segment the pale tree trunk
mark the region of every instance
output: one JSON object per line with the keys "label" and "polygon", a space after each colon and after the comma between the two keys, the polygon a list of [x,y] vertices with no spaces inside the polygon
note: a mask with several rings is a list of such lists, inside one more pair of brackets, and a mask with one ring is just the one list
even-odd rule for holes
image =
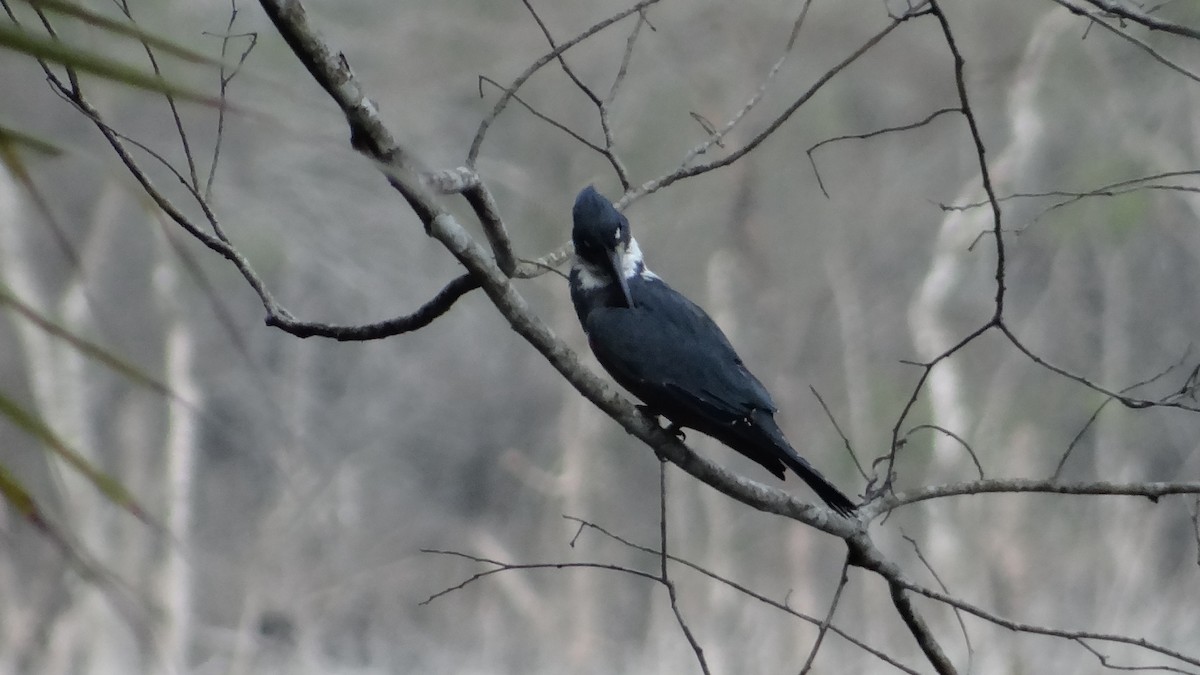
{"label": "pale tree trunk", "polygon": [[168,400],[166,435],[162,448],[164,454],[162,482],[165,486],[162,517],[173,542],[165,548],[158,572],[158,595],[163,603],[163,625],[160,637],[162,653],[168,667],[177,672],[186,672],[192,624],[194,583],[191,564],[184,556],[191,548],[192,500],[196,453],[197,428],[195,413],[203,405],[202,392],[193,372],[195,351],[192,334],[178,303],[181,291],[176,269],[171,263],[170,246],[164,235],[158,239],[161,243],[158,263],[154,271],[154,288],[166,320],[165,351],[164,355],[166,384],[175,396]]}
{"label": "pale tree trunk", "polygon": [[[6,617],[6,621],[0,621],[0,672],[15,673],[20,659],[20,651],[31,639],[32,628],[40,618],[35,616],[35,612],[29,610],[30,600],[22,597],[20,590],[22,585],[17,573],[16,560],[9,556],[0,556],[0,616]],[[0,168],[0,213],[7,216],[4,222],[0,222],[0,237],[5,237],[5,233],[16,229],[15,224],[24,214],[17,184],[6,170]],[[0,508],[0,530],[6,533],[11,532],[20,525],[18,519],[13,517],[13,508]],[[7,240],[0,238],[0,261],[6,262],[11,256]],[[12,286],[7,274],[0,273],[0,281]],[[0,265],[0,271],[6,269],[5,265]],[[15,237],[15,234],[9,233],[6,237]]]}
{"label": "pale tree trunk", "polygon": [[[33,400],[33,410],[63,442],[93,466],[103,469],[92,420],[92,392],[88,385],[88,359],[72,345],[51,337],[29,321],[19,320],[15,324]],[[38,660],[38,670],[47,675],[72,672],[93,672],[114,667],[127,673],[139,670],[139,648],[125,622],[114,612],[109,600],[95,583],[69,571],[64,579],[64,591],[69,597],[63,611],[48,631],[48,640]],[[113,521],[119,510],[99,493],[86,477],[47,450],[47,458],[59,497],[60,518],[78,550],[105,568],[120,551],[114,550]],[[34,266],[36,258],[25,235],[32,228],[0,227],[0,255],[5,281],[15,295],[45,315],[80,332],[91,323],[82,269],[56,299],[42,283]],[[32,220],[41,217],[28,208],[15,211]],[[99,247],[103,243],[93,237],[91,244]]]}

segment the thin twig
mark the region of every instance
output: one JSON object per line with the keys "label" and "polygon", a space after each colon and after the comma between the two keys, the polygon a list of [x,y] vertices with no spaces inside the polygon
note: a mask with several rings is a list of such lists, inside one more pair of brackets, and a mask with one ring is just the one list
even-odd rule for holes
{"label": "thin twig", "polygon": [[[604,155],[605,149],[586,139],[580,134],[562,123],[539,111],[513,92],[511,97],[535,117],[562,131],[581,144],[599,154]],[[482,84],[486,82],[500,90],[507,93],[509,89],[487,76],[479,74],[480,90],[480,96],[483,96]]]}
{"label": "thin twig", "polygon": [[824,399],[815,387],[810,385],[810,390],[817,399],[842,441],[845,449],[851,458],[860,474],[864,479],[868,479],[868,474],[864,469],[855,452],[850,441],[846,435]]}
{"label": "thin twig", "polygon": [[555,563],[530,563],[526,564],[508,563],[455,551],[432,549],[419,549],[423,553],[463,558],[471,561],[495,566],[494,568],[474,574],[458,584],[444,589],[431,595],[418,604],[422,606],[427,605],[438,599],[455,591],[460,590],[476,581],[502,572],[524,570],[596,569],[619,572],[657,582],[661,581],[657,576],[643,571],[614,564],[587,562]]}
{"label": "thin twig", "polygon": [[548,27],[534,8],[529,0],[520,0],[531,15],[549,44],[555,55],[555,59],[559,64],[564,73],[568,76],[578,89],[582,92],[597,106],[602,106],[602,99],[577,76],[567,63],[561,51],[557,51],[558,47]]}
{"label": "thin twig", "polygon": [[1055,468],[1050,477],[1051,480],[1058,480],[1061,475],[1067,461],[1086,433],[1096,421],[1101,413],[1114,399],[1108,397],[1094,410],[1085,423],[1074,436],[1061,456]]}
{"label": "thin twig", "polygon": [[[194,156],[191,147],[189,136],[185,128],[174,96],[168,90],[161,93],[168,105],[176,132],[181,144],[192,188],[199,191],[199,180]],[[156,77],[162,78],[162,72],[156,56],[153,50],[146,40],[139,40]],[[127,0],[113,0],[116,5],[133,26],[138,27],[137,23],[133,16]]]}
{"label": "thin twig", "polygon": [[905,21],[920,15],[919,9],[899,17],[893,18],[892,22],[869,38],[847,56],[825,72],[784,110],[746,144],[724,157],[705,164],[690,165],[691,159],[716,142],[713,138],[709,139],[686,155],[680,167],[671,173],[649,181],[627,192],[617,204],[618,208],[623,208],[637,199],[662,189],[680,180],[712,171],[732,164],[754,150],[777,131],[796,111],[806,103],[832,79],[872,49]]}
{"label": "thin twig", "polygon": [[1200,658],[1188,655],[1176,650],[1144,639],[1117,634],[1057,629],[1011,620],[949,595],[900,579],[897,583],[908,590],[962,610],[979,618],[1012,631],[1076,640],[1088,640],[1131,645],[1178,660],[1193,666],[1200,666]]}
{"label": "thin twig", "polygon": [[[1086,17],[1091,21],[1093,25],[1097,25],[1112,33],[1118,37],[1129,42],[1147,53],[1151,58],[1170,69],[1194,81],[1200,82],[1200,76],[1168,59],[1146,42],[1118,28],[1103,20],[1105,13],[1091,11],[1065,0],[1052,0],[1074,14]],[[1093,4],[1105,0],[1084,0]],[[1196,35],[1190,35],[1187,37],[1196,37]],[[1190,28],[1185,30],[1194,31]]]}
{"label": "thin twig", "polygon": [[[901,531],[901,535],[912,547],[918,559],[933,578],[944,593],[949,595],[950,591],[930,562],[925,557],[917,541]],[[971,643],[970,636],[960,610],[956,608],[952,608],[964,639],[967,652],[967,663],[966,672],[971,673],[974,654],[973,647]]]}
{"label": "thin twig", "polygon": [[959,435],[941,426],[934,424],[920,424],[913,427],[906,433],[902,442],[907,442],[909,436],[914,432],[920,430],[931,430],[941,433],[954,440],[961,445],[970,457],[978,473],[980,479],[985,479],[985,475],[984,470],[978,457],[969,443]]}
{"label": "thin twig", "polygon": [[926,126],[942,115],[955,112],[961,112],[961,108],[940,108],[919,121],[911,123],[879,129],[861,134],[842,135],[825,139],[809,147],[806,152],[808,159],[818,183],[818,186],[825,197],[829,198],[829,194],[824,184],[815,161],[814,152],[825,145],[846,140],[864,140],[890,133],[911,130]]}
{"label": "thin twig", "polygon": [[[1101,633],[1092,631],[1076,631],[1051,628],[1012,620],[931,588],[923,586],[908,579],[896,565],[885,558],[863,532],[847,540],[855,557],[853,564],[877,573],[887,580],[894,597],[898,594],[902,596],[904,590],[919,594],[948,606],[955,607],[995,625],[1017,632],[1070,639],[1083,639],[1131,645],[1170,657],[1189,664],[1200,666],[1200,658],[1146,640],[1125,635]],[[918,625],[912,627],[919,631],[923,628]]]}
{"label": "thin twig", "polygon": [[[771,598],[693,562],[673,555],[668,555],[671,561],[691,569],[748,597],[815,626],[822,625],[822,619],[797,611],[786,603]],[[580,534],[586,529],[593,530],[626,547],[643,552],[656,557],[660,555],[659,551],[653,548],[632,542],[592,522],[565,514],[564,519],[577,523],[580,527],[570,542],[573,547]],[[858,648],[870,654],[896,669],[909,675],[916,675],[917,671],[910,669],[883,652],[856,638],[834,624],[830,623],[828,630]]]}
{"label": "thin twig", "polygon": [[[216,130],[212,155],[203,193],[205,202],[211,200],[214,181],[223,143],[226,117],[226,107],[225,103],[228,99],[228,88],[233,79],[239,74],[250,54],[257,44],[258,34],[254,32],[234,34],[232,30],[239,12],[236,0],[230,0],[231,4],[230,14],[225,33],[221,37],[219,80],[219,101]],[[234,37],[249,37],[249,43],[239,56],[238,60],[232,69],[227,71],[226,59],[230,42]]]}
{"label": "thin twig", "polygon": [[[591,101],[598,111],[602,133],[605,139],[605,146],[601,152],[613,168],[624,190],[628,189],[630,183],[627,170],[617,154],[609,118],[607,102],[599,97],[574,71],[568,64],[562,52],[558,52],[556,58],[562,70],[582,93]],[[557,45],[548,27],[534,8],[529,0],[521,0],[532,16],[552,49],[557,49]],[[639,16],[627,45],[627,55],[631,53],[633,41],[636,38],[645,15],[639,11]],[[616,86],[624,74],[619,70],[617,80],[610,91],[610,95],[615,95]],[[621,68],[627,67],[627,62],[623,60]]]}
{"label": "thin twig", "polygon": [[818,634],[800,671],[800,675],[806,675],[811,669],[824,638],[831,624],[833,616],[838,606],[842,593],[848,582],[848,572],[851,558],[847,557],[842,566],[839,577],[839,581],[831,600],[829,609],[822,620],[818,630]]}
{"label": "thin twig", "polygon": [[480,123],[467,154],[465,162],[467,167],[473,168],[478,158],[487,131],[491,125],[507,106],[512,97],[530,77],[547,64],[571,48],[595,34],[634,13],[641,13],[648,7],[661,0],[641,0],[633,6],[595,24],[573,38],[560,44],[547,54],[536,60],[514,79],[505,90],[504,95],[497,101],[492,110]]}
{"label": "thin twig", "polygon": [[1083,638],[1074,638],[1070,640],[1079,645],[1094,656],[1102,666],[1110,670],[1131,671],[1151,671],[1179,673],[1185,675],[1196,675],[1194,671],[1190,671],[1164,665],[1154,666],[1125,666],[1112,663],[1109,657],[1090,645]]}
{"label": "thin twig", "polygon": [[[1017,199],[1029,199],[1055,197],[1063,197],[1068,198],[1045,209],[1031,220],[1035,222],[1050,212],[1090,197],[1099,196],[1117,196],[1143,189],[1175,189],[1177,186],[1163,185],[1143,185],[1152,181],[1170,178],[1200,176],[1200,170],[1178,170],[1121,180],[1084,191],[1053,190],[1034,192],[1018,192],[999,197],[998,201],[1005,202]],[[964,211],[984,206],[989,203],[986,200],[961,204],[937,204],[944,211]],[[1195,191],[1194,187],[1186,191]]]}
{"label": "thin twig", "polygon": [[724,148],[723,140],[764,98],[770,86],[787,61],[794,46],[811,4],[811,0],[806,0],[793,24],[789,38],[782,53],[777,59],[746,103],[719,129],[706,119],[697,113],[690,113],[710,135],[706,140],[689,151],[680,163],[681,168],[688,166],[699,156],[707,153],[714,145]]}
{"label": "thin twig", "polygon": [[711,675],[703,650],[690,629],[679,607],[676,588],[668,573],[668,562],[670,558],[668,552],[667,503],[667,495],[666,472],[667,463],[664,459],[659,461],[660,519],[660,580],[666,588],[669,596],[670,605],[676,619],[697,660],[702,671],[706,675]]}
{"label": "thin twig", "polygon": [[1175,395],[1169,396],[1159,400],[1151,400],[1127,396],[1121,393],[1112,391],[1094,383],[1085,377],[1071,372],[1052,364],[1032,351],[1010,330],[1006,324],[1001,323],[996,325],[1014,346],[1036,364],[1048,370],[1117,401],[1124,406],[1131,409],[1145,409],[1155,407],[1175,408],[1192,412],[1200,412],[1200,407],[1180,400],[1183,396]]}
{"label": "thin twig", "polygon": [[638,19],[626,40],[626,44],[618,71],[607,95],[602,103],[606,109],[614,102],[620,87],[626,77],[631,60],[634,46],[643,25],[649,25],[644,11],[639,13]]}
{"label": "thin twig", "polygon": [[891,430],[891,446],[887,454],[875,460],[874,466],[884,462],[888,468],[878,486],[868,486],[868,500],[881,493],[891,489],[895,461],[897,454],[904,444],[900,431],[916,404],[934,368],[945,359],[949,358],[996,325],[994,318],[978,327],[930,361],[913,365],[921,366],[922,371],[908,398]]}

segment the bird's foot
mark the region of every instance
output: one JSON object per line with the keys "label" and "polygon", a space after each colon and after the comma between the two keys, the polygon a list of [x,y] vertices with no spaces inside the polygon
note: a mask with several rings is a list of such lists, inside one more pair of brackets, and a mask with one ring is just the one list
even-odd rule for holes
{"label": "bird's foot", "polygon": [[686,435],[682,427],[674,423],[671,423],[664,429],[669,433],[675,436],[678,440],[682,441],[686,440]]}
{"label": "bird's foot", "polygon": [[[682,428],[677,424],[670,422],[664,429],[681,441],[685,440],[686,436]],[[635,407],[644,415],[649,417],[657,422],[660,415],[648,405],[640,404]]]}

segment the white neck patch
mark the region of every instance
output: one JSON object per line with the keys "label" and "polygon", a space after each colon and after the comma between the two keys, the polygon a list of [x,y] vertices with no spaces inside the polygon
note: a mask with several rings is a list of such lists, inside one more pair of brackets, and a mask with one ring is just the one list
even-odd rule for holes
{"label": "white neck patch", "polygon": [[[621,273],[624,278],[631,279],[637,276],[648,279],[658,279],[657,275],[645,268],[642,253],[636,239],[632,238],[621,255]],[[585,290],[591,290],[607,286],[614,281],[606,269],[592,264],[576,256],[574,266],[577,271],[580,287]]]}

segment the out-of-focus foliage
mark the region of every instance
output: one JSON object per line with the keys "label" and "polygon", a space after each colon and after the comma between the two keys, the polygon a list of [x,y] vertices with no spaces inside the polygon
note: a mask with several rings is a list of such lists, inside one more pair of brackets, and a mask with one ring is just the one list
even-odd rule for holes
{"label": "out-of-focus foliage", "polygon": [[[0,326],[0,392],[103,475],[111,475],[169,535],[125,514],[16,424],[0,422],[0,489],[14,508],[0,509],[0,672],[126,672],[689,672],[696,663],[659,588],[633,577],[596,570],[506,572],[421,606],[417,603],[480,569],[419,549],[452,549],[513,562],[602,561],[656,571],[658,562],[561,518],[575,515],[648,546],[658,541],[658,461],[575,394],[480,298],[468,296],[426,330],[371,344],[300,341],[262,325],[261,307],[229,265],[150,210],[93,126],[51,92],[33,55],[78,68],[89,97],[115,127],[183,167],[178,130],[160,92],[211,102],[218,88],[221,45],[229,3],[131,3],[139,31],[115,34],[97,17],[120,18],[111,5],[87,5],[50,52],[45,39],[0,57],[3,125],[64,150],[56,158],[15,150],[49,212],[10,175],[0,176],[0,279],[40,317],[74,336],[64,341],[10,308]],[[962,118],[948,114],[917,130],[825,145],[814,156],[829,197],[823,196],[804,152],[823,139],[916,121],[956,102],[951,61],[930,22],[913,22],[893,34],[811,100],[767,143],[735,165],[639,200],[628,213],[651,267],[711,311],[778,399],[784,428],[806,455],[849,492],[863,487],[810,387],[819,390],[861,457],[880,455],[918,372],[901,361],[929,358],[990,316],[994,275],[986,209],[942,210],[983,198]],[[232,32],[260,34],[245,75],[228,86],[231,105],[266,115],[226,113],[212,202],[231,238],[296,316],[359,324],[411,311],[460,272],[369,164],[347,148],[344,124],[254,5],[241,4]],[[967,76],[1000,194],[1088,190],[1142,176],[1197,168],[1197,84],[1138,49],[1056,6],[972,1],[946,8],[968,60]],[[1194,647],[1197,569],[1185,502],[995,494],[921,504],[895,516],[874,534],[893,556],[921,570],[902,534],[913,537],[951,592],[1017,620],[1145,636],[1180,649]],[[1010,325],[1045,359],[1119,390],[1194,358],[1200,273],[1195,192],[1158,188],[1075,200],[1059,195],[1003,201],[1009,236]],[[403,143],[432,168],[457,166],[498,93],[476,82],[481,73],[505,83],[548,49],[520,2],[367,2],[310,4],[312,19],[345,54]],[[923,396],[913,423],[943,423],[968,441],[989,476],[1048,476],[1070,446],[1066,479],[1178,479],[1200,474],[1195,416],[1109,407],[1075,440],[1102,400],[989,338],[952,359],[951,399]],[[714,1],[656,5],[613,109],[616,142],[637,183],[671,170],[706,134],[690,113],[720,123],[742,107],[785,47],[798,6]],[[672,552],[813,616],[826,611],[844,552],[839,543],[792,523],[751,511],[671,472]],[[534,258],[567,239],[571,197],[586,182],[617,193],[606,162],[514,105],[492,127],[477,168],[496,194],[522,257]],[[715,672],[798,672],[817,629],[702,576],[678,572],[680,602]],[[735,147],[889,19],[879,2],[814,3],[791,56],[761,105],[726,142]],[[976,673],[1095,672],[1098,663],[1076,644],[1013,634],[967,618]],[[853,575],[834,622],[914,668],[925,667],[895,616],[878,614],[882,586]],[[897,468],[903,487],[972,478],[975,466],[959,446],[926,432],[912,433]],[[521,98],[595,140],[595,108],[551,66],[529,81]],[[86,580],[18,505],[34,503],[133,598],[126,604]],[[631,20],[567,53],[583,79],[605,91],[620,61]],[[549,274],[519,286],[560,335],[585,350],[561,277]],[[543,8],[549,29],[566,38],[625,5],[611,1]],[[135,38],[148,34],[209,60],[155,79]],[[830,635],[816,664],[821,672],[887,672],[879,660]],[[193,103],[180,111],[203,175],[217,134],[217,109]],[[1164,55],[1197,72],[1194,44],[1138,33]],[[744,474],[769,481],[755,466],[693,433],[688,442]],[[193,213],[179,180],[150,160],[156,184]],[[947,637],[959,630],[953,613],[931,608],[929,620]],[[1160,394],[1181,381],[1178,372],[1147,387]],[[947,638],[952,658],[966,663],[966,643]],[[1150,182],[1196,187],[1190,175]]]}

